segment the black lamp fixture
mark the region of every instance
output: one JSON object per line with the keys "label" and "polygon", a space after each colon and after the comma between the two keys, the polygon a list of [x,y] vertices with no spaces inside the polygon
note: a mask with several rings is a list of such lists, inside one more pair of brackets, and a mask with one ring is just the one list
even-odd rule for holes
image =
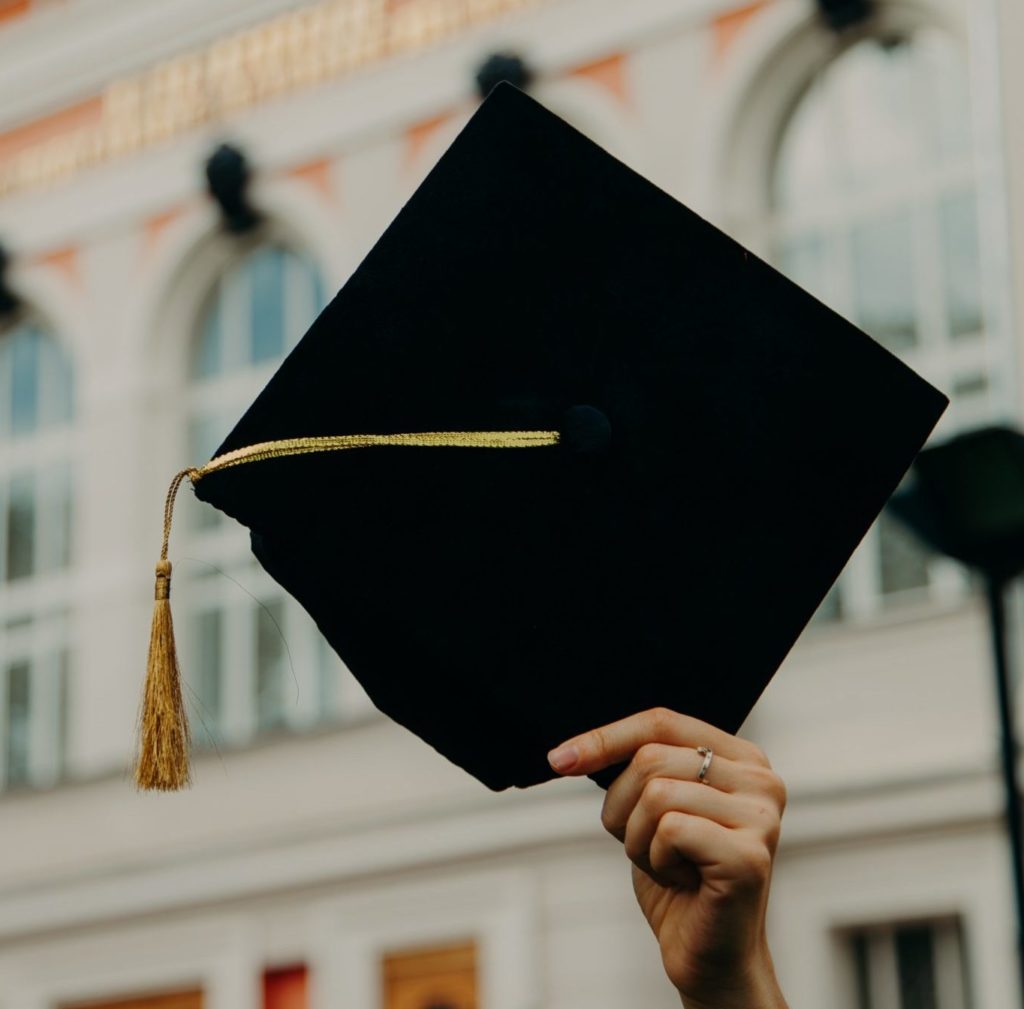
{"label": "black lamp fixture", "polygon": [[480,64],[475,74],[475,81],[478,94],[481,100],[487,97],[492,89],[505,80],[521,89],[527,88],[533,79],[533,73],[522,57],[512,52],[503,51],[492,53]]}
{"label": "black lamp fixture", "polygon": [[873,0],[816,0],[817,6],[821,15],[829,27],[836,31],[841,31],[854,26],[868,19],[873,11]]}
{"label": "black lamp fixture", "polygon": [[1006,590],[1011,581],[1024,572],[1024,433],[1005,426],[992,426],[964,434],[922,451],[913,466],[909,483],[894,495],[888,508],[931,548],[955,559],[981,575],[986,586],[1001,731],[1001,760],[1004,784],[1007,827],[1010,841],[1017,920],[1021,999],[1024,1006],[1024,834],[1017,770],[1018,746],[1014,724],[1006,630]]}
{"label": "black lamp fixture", "polygon": [[205,170],[208,191],[220,208],[225,228],[233,234],[242,234],[249,231],[259,223],[261,216],[249,203],[247,194],[251,173],[248,161],[243,151],[232,145],[223,142],[214,150],[205,163]]}
{"label": "black lamp fixture", "polygon": [[19,300],[9,287],[7,274],[11,261],[10,254],[4,245],[0,244],[0,322],[6,321],[18,308]]}

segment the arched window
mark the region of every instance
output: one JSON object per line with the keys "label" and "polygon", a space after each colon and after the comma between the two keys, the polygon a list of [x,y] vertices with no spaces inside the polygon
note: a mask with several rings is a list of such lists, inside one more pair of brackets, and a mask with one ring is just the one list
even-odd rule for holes
{"label": "arched window", "polygon": [[[184,532],[179,569],[190,582],[178,597],[186,614],[182,630],[183,674],[193,711],[197,744],[243,743],[255,735],[275,730],[304,728],[336,715],[342,666],[307,616],[266,574],[250,555],[247,531],[189,495],[182,512]],[[189,458],[208,459],[324,305],[324,290],[319,271],[309,258],[278,242],[258,245],[222,272],[203,301],[191,350],[188,400]]]}
{"label": "arched window", "polygon": [[[772,179],[773,231],[776,261],[795,280],[866,331],[953,397],[944,429],[990,421],[994,415],[993,360],[983,309],[978,206],[967,69],[958,42],[938,30],[922,28],[909,35],[865,39],[850,47],[819,74],[796,107],[781,138]],[[822,616],[868,615],[895,600],[922,599],[939,592],[954,591],[958,575],[947,565],[930,559],[893,519],[882,516],[822,609]]]}
{"label": "arched window", "polygon": [[26,315],[0,333],[0,783],[4,787],[53,784],[65,770],[66,702],[69,660],[67,617],[70,592],[72,489],[71,475],[73,398],[72,365],[60,345],[39,321]]}

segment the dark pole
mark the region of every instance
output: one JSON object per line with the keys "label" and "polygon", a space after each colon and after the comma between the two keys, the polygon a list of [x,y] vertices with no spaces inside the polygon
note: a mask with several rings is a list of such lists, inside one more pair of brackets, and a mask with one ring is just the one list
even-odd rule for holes
{"label": "dark pole", "polygon": [[1022,998],[1024,998],[1024,860],[1024,831],[1022,827],[1021,802],[1017,776],[1017,743],[1015,734],[1008,665],[1005,602],[1006,582],[994,576],[987,576],[986,583],[997,682],[1001,737],[1001,759],[1005,790],[1006,814],[1011,850],[1017,922],[1018,960]]}

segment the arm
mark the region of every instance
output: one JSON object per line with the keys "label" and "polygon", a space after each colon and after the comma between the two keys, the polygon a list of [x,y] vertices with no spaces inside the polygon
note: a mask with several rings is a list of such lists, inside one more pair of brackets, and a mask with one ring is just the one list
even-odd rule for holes
{"label": "arm", "polygon": [[[565,775],[585,775],[628,760],[629,764],[608,789],[602,814],[603,826],[623,843],[631,862],[636,897],[659,943],[664,967],[687,1009],[787,1009],[775,976],[765,930],[765,917],[772,866],[785,802],[785,787],[757,746],[701,721],[664,709],[653,709],[571,739],[548,754],[553,769]],[[714,752],[704,784],[696,780],[704,759],[696,750],[703,745]]]}

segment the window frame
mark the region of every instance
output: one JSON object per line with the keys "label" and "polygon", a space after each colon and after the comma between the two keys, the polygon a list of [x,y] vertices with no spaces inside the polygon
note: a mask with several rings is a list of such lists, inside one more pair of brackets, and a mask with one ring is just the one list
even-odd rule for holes
{"label": "window frame", "polygon": [[[721,227],[771,262],[777,261],[774,246],[780,223],[773,206],[774,172],[783,137],[801,101],[819,75],[856,45],[872,37],[911,36],[921,30],[942,30],[968,59],[971,54],[966,24],[954,17],[897,0],[879,7],[869,22],[840,36],[824,28],[813,16],[780,9],[761,15],[762,28],[748,52],[740,45],[731,80],[722,85],[723,98],[708,109],[711,149],[701,180],[705,210]],[[1012,382],[1016,362],[1004,291],[994,289],[989,274],[1005,265],[1007,249],[988,247],[1003,235],[998,226],[998,205],[1005,205],[1005,187],[999,186],[998,144],[977,125],[982,118],[975,98],[970,106],[975,119],[972,151],[974,192],[978,193],[983,309],[986,313],[988,376],[993,389],[993,409],[999,417],[1011,414],[1017,397]],[[931,561],[932,580],[929,589],[884,595],[875,588],[881,576],[881,563],[867,564],[864,558],[876,549],[877,525],[873,525],[839,580],[845,597],[839,619],[830,619],[824,606],[813,623],[815,631],[913,620],[945,609],[960,608],[970,596],[973,582],[955,562],[938,556]],[[981,71],[968,60],[972,85]],[[948,416],[939,426],[938,437],[948,434]],[[922,366],[916,360],[907,359],[913,368]]]}
{"label": "window frame", "polygon": [[[53,786],[68,774],[68,708],[71,685],[72,647],[71,620],[75,578],[75,464],[80,437],[75,421],[75,358],[50,321],[29,307],[16,312],[0,330],[0,342],[12,338],[24,327],[50,345],[51,363],[61,370],[60,376],[40,360],[38,400],[43,408],[63,392],[71,398],[66,410],[51,411],[54,421],[39,420],[34,428],[18,433],[0,421],[0,438],[0,792]],[[33,554],[27,575],[7,581],[9,496],[12,479],[24,474],[32,478]],[[8,722],[12,670],[21,663],[28,663],[27,765],[24,778],[12,782],[9,776]],[[13,380],[0,353],[0,389]],[[44,535],[55,528],[61,529],[56,537]]]}
{"label": "window frame", "polygon": [[[931,931],[933,954],[933,976],[936,1009],[973,1009],[974,999],[964,922],[961,916],[949,915],[939,917],[874,923],[843,930],[842,939],[847,969],[846,976],[855,983],[849,1002],[856,1009],[901,1009],[899,968],[897,938],[901,931],[914,928],[927,928]],[[857,940],[864,942],[866,975],[861,974],[856,948]],[[861,990],[861,984],[866,984],[867,992]]]}
{"label": "window frame", "polygon": [[[882,31],[867,29],[841,47],[813,73],[781,122],[766,183],[765,233],[772,260],[779,262],[784,245],[797,237],[814,237],[822,242],[826,295],[831,307],[857,322],[854,259],[855,230],[899,211],[908,215],[914,277],[914,319],[917,331],[917,344],[898,353],[901,359],[941,387],[948,388],[958,366],[967,357],[972,370],[981,365],[989,382],[997,372],[991,345],[994,338],[983,317],[981,332],[954,341],[947,331],[942,252],[938,239],[941,201],[952,194],[968,193],[978,202],[981,198],[975,143],[962,158],[925,173],[927,179],[898,177],[883,187],[840,197],[839,187],[806,208],[780,207],[777,201],[782,156],[790,127],[825,75],[861,45],[883,40]],[[934,554],[927,557],[928,580],[924,585],[886,592],[883,584],[882,523],[894,521],[884,514],[872,524],[835,585],[816,623],[860,622],[893,614],[899,610],[953,604],[966,596],[971,582],[966,572],[956,563]],[[933,25],[921,24],[902,33],[910,46],[916,33],[937,30]],[[953,406],[937,429],[946,433],[956,421]],[[944,32],[954,46],[959,41]]]}
{"label": "window frame", "polygon": [[[193,736],[198,749],[235,749],[291,733],[304,733],[357,720],[373,710],[368,698],[335,654],[324,646],[310,616],[261,568],[250,553],[247,530],[211,510],[207,521],[199,518],[209,507],[183,494],[177,522],[179,601],[178,634],[185,690],[193,720]],[[189,444],[195,424],[218,414],[225,414],[224,434],[269,380],[292,347],[285,332],[282,356],[274,359],[253,361],[243,347],[247,308],[241,306],[247,259],[271,248],[287,253],[286,280],[293,296],[285,300],[286,323],[296,343],[315,318],[299,318],[296,306],[299,287],[312,281],[317,314],[327,301],[325,274],[309,249],[271,221],[254,233],[229,240],[219,235],[207,260],[203,285],[190,319],[185,321],[189,338],[180,359],[183,409],[178,416]],[[279,600],[283,601],[281,672],[282,706],[275,724],[261,728],[258,719],[256,640],[262,611]],[[202,668],[196,635],[196,620],[213,611],[221,613],[219,713],[202,709],[201,685],[188,679]],[[221,339],[222,364],[205,377],[195,367],[199,343],[217,299],[226,296],[230,312]],[[198,447],[190,444],[186,454],[192,459]],[[307,272],[300,275],[295,264],[305,265]]]}

